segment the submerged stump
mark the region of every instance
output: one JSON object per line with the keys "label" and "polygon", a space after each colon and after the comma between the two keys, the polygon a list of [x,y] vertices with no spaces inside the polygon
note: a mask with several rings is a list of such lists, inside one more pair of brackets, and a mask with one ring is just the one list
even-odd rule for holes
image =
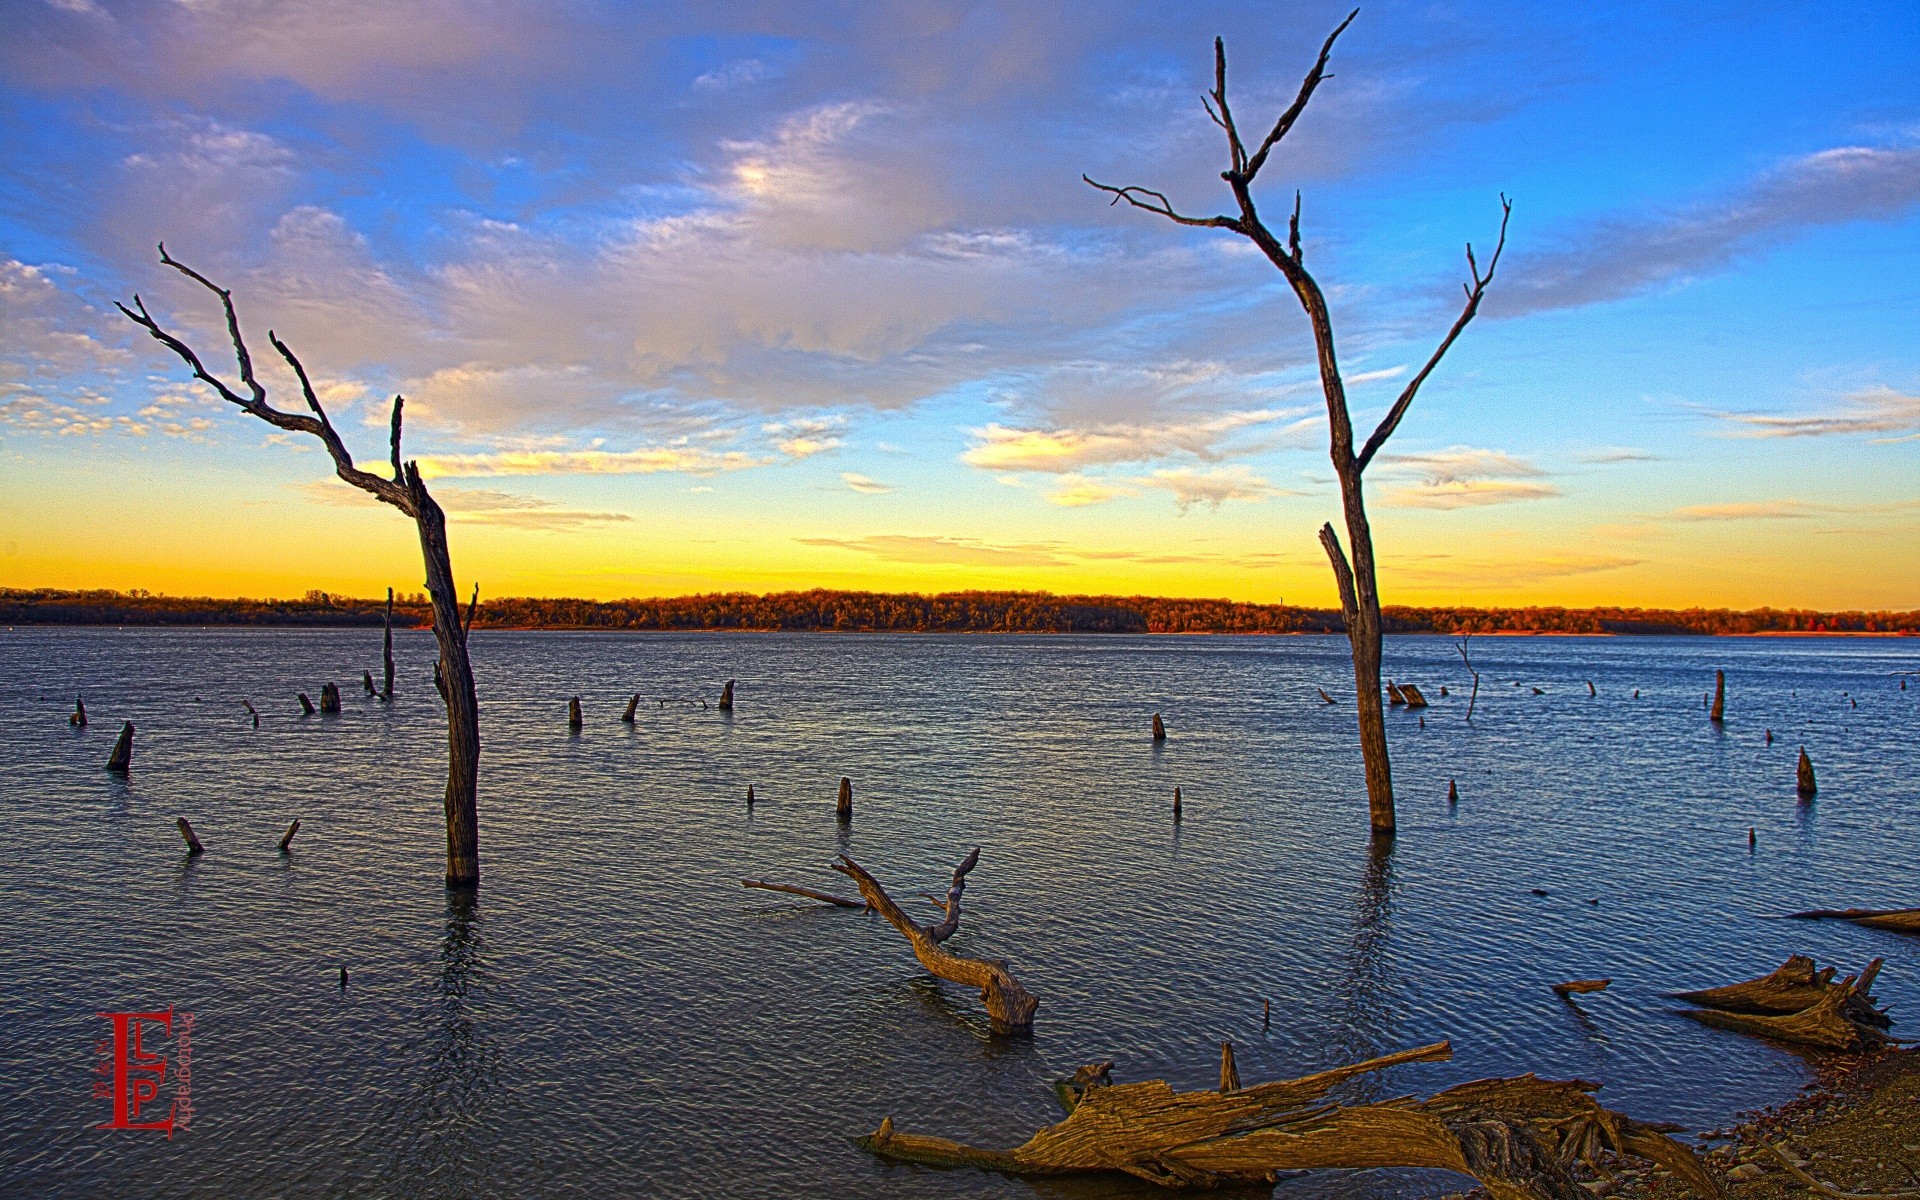
{"label": "submerged stump", "polygon": [[363,686],[366,696],[370,697],[377,697],[378,693],[372,678],[370,671],[363,671]]}
{"label": "submerged stump", "polygon": [[637,705],[642,693],[634,692],[620,719],[622,723],[635,724]]}
{"label": "submerged stump", "polygon": [[1813,764],[1803,746],[1799,752],[1797,767],[1797,792],[1802,798],[1813,797],[1817,792],[1817,786]]}
{"label": "submerged stump", "polygon": [[76,695],[76,703],[74,712],[69,717],[70,726],[85,728],[88,724],[88,719],[83,699]]}
{"label": "submerged stump", "polygon": [[1404,703],[1411,709],[1421,709],[1429,706],[1429,703],[1416,685],[1400,685],[1400,690]]}
{"label": "submerged stump", "polygon": [[322,684],[320,710],[324,714],[338,714],[342,711],[341,696],[338,686],[331,682]]}
{"label": "submerged stump", "polygon": [[1160,713],[1155,713],[1152,718],[1151,726],[1152,738],[1154,742],[1166,741],[1167,733]]}
{"label": "submerged stump", "polygon": [[297,696],[303,710],[303,715],[310,716],[315,714],[316,710],[311,700],[306,693],[300,692]]}
{"label": "submerged stump", "polygon": [[1710,720],[1717,724],[1722,723],[1724,719],[1725,695],[1725,674],[1723,670],[1716,670],[1716,677],[1715,688],[1710,713]]}
{"label": "submerged stump", "polygon": [[730,679],[725,683],[717,703],[717,708],[721,711],[732,711],[734,707],[734,693],[735,681]]}
{"label": "submerged stump", "polygon": [[204,850],[191,825],[185,817],[176,818],[178,829],[187,845],[189,855],[200,855]]}
{"label": "submerged stump", "polygon": [[580,699],[577,695],[569,700],[568,715],[568,725],[570,730],[577,732],[583,727],[583,718]]}
{"label": "submerged stump", "polygon": [[853,791],[851,782],[849,777],[841,777],[836,804],[836,819],[843,824],[851,822],[853,815]]}
{"label": "submerged stump", "polygon": [[106,767],[108,771],[124,774],[129,772],[134,743],[135,727],[130,721],[125,723],[111,751]]}
{"label": "submerged stump", "polygon": [[290,844],[300,828],[300,821],[295,818],[278,844],[278,849],[281,854],[286,854],[290,852]]}

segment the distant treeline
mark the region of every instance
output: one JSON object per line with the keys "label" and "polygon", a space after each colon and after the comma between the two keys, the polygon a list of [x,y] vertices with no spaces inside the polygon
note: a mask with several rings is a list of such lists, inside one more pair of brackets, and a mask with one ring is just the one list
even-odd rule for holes
{"label": "distant treeline", "polygon": [[[481,627],[547,629],[864,631],[887,632],[1221,633],[1273,634],[1342,632],[1338,611],[1211,600],[972,591],[925,595],[814,590],[763,595],[731,593],[601,602],[575,599],[507,598],[482,601],[476,623]],[[1397,633],[1728,634],[1783,633],[1920,633],[1920,611],[1824,612],[1764,608],[1745,612],[1700,609],[1387,607],[1383,612],[1387,632]],[[298,600],[179,598],[133,592],[0,589],[0,621],[6,624],[335,626],[381,624],[386,601],[310,593]],[[413,593],[396,598],[395,623],[413,627],[431,624],[425,594]]]}

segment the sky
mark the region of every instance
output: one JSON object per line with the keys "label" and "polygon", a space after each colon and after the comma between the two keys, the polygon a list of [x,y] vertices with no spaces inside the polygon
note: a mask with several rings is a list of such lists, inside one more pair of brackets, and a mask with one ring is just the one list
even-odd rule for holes
{"label": "sky", "polygon": [[[1345,6],[1316,3],[613,3],[594,0],[0,0],[0,586],[137,588],[192,595],[373,594],[422,586],[411,523],[332,478],[324,450],[226,405],[113,307],[136,294],[227,380],[238,380],[215,298],[157,263],[156,243],[232,291],[262,380],[280,407],[302,407],[268,330],[297,351],[350,447],[379,470],[393,394],[406,396],[406,445],[450,516],[456,576],[492,595],[617,597],[821,587],[916,591],[992,588],[1336,603],[1316,530],[1340,515],[1309,325],[1278,273],[1245,239],[1114,205],[1080,178],[1153,187],[1193,215],[1229,212],[1224,138],[1202,107],[1216,34],[1227,40],[1230,98],[1242,126],[1262,130],[1284,109]],[[1255,197],[1278,228],[1299,192],[1304,260],[1328,294],[1355,425],[1364,437],[1456,317],[1470,242],[1484,264],[1510,196],[1509,244],[1484,305],[1366,477],[1386,603],[1920,608],[1920,6],[1898,2],[1824,4],[1368,4],[1335,46],[1329,77],[1261,174]]]}

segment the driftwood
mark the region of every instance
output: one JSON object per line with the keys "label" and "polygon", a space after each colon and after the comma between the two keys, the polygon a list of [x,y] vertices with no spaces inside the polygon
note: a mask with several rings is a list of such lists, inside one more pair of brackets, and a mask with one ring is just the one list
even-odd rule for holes
{"label": "driftwood", "polygon": [[1832,970],[1816,972],[1811,959],[1795,955],[1769,976],[1724,988],[1681,994],[1678,998],[1709,1006],[1686,1014],[1714,1026],[1788,1042],[1841,1051],[1868,1051],[1880,1049],[1888,1040],[1883,1030],[1892,1022],[1874,1004],[1869,991],[1884,961],[1876,958],[1860,974],[1832,984]]}
{"label": "driftwood", "polygon": [[1773,1143],[1762,1138],[1759,1143],[1780,1162],[1787,1173],[1818,1194],[1837,1200],[1920,1200],[1920,1191],[1913,1191],[1894,1193],[1868,1193],[1848,1192],[1821,1181],[1805,1171],[1802,1164],[1797,1162]]}
{"label": "driftwood", "polygon": [[129,772],[134,743],[135,728],[130,721],[125,723],[111,751],[106,767],[108,771],[124,774]]}
{"label": "driftwood", "polygon": [[177,827],[188,847],[188,855],[198,855],[204,852],[204,848],[198,839],[191,825],[186,818],[180,816],[177,820]]}
{"label": "driftwood", "polygon": [[339,714],[342,709],[341,698],[338,686],[331,682],[322,684],[320,706],[320,711],[324,714]]}
{"label": "driftwood", "polygon": [[315,714],[316,710],[311,700],[305,692],[298,693],[298,698],[303,710],[303,715],[310,716]]}
{"label": "driftwood", "polygon": [[842,777],[840,781],[836,805],[836,819],[843,824],[851,822],[853,815],[853,793],[850,778]]}
{"label": "driftwood", "polygon": [[1551,986],[1552,990],[1562,998],[1567,998],[1574,994],[1585,994],[1603,991],[1611,984],[1611,978],[1606,979],[1585,979],[1569,981]]}
{"label": "driftwood", "polygon": [[1802,798],[1814,796],[1818,790],[1813,765],[1803,746],[1799,752],[1797,767],[1797,791]]}
{"label": "driftwood", "polygon": [[1586,681],[1589,691],[1590,697],[1597,697],[1597,691],[1591,679]]}
{"label": "driftwood", "polygon": [[278,849],[281,854],[286,854],[290,852],[290,844],[300,828],[300,822],[297,818],[291,824],[278,845]]}
{"label": "driftwood", "polygon": [[1317,688],[1317,690],[1324,703],[1328,705],[1333,705],[1337,702],[1323,689]]}
{"label": "driftwood", "polygon": [[1428,707],[1429,703],[1416,685],[1400,685],[1400,691],[1404,701],[1409,708],[1416,709]]}
{"label": "driftwood", "polygon": [[863,901],[851,899],[794,885],[779,884],[756,880],[742,880],[741,884],[744,888],[774,891],[796,895],[839,907],[864,909],[869,906]]}
{"label": "driftwood", "polygon": [[1480,684],[1480,675],[1472,666],[1467,652],[1471,636],[1470,632],[1462,631],[1456,647],[1472,678],[1472,686],[1466,720],[1471,721],[1477,699],[1477,694]]}
{"label": "driftwood", "polygon": [[1793,955],[1781,966],[1766,976],[1736,984],[1675,994],[1674,998],[1698,1005],[1730,1012],[1764,1015],[1780,1015],[1801,1012],[1822,1000],[1831,989],[1836,972],[1832,967],[1817,971],[1814,959],[1803,955]]}
{"label": "driftwood", "polygon": [[88,724],[88,719],[83,699],[77,695],[75,710],[70,716],[69,720],[70,726],[85,728]]}
{"label": "driftwood", "polygon": [[1166,740],[1167,733],[1160,713],[1155,713],[1152,718],[1151,729],[1153,742],[1159,742]]}
{"label": "driftwood", "polygon": [[631,697],[620,719],[622,723],[634,724],[637,706],[642,694],[636,691]]}
{"label": "driftwood", "polygon": [[568,725],[570,730],[579,731],[583,725],[583,718],[580,699],[577,695],[570,699],[568,709]]}
{"label": "driftwood", "polygon": [[1838,919],[1873,928],[1908,933],[1920,933],[1920,908],[1885,910],[1856,909],[1839,910],[1814,910],[1791,914],[1794,919]]}
{"label": "driftwood", "polygon": [[1223,1094],[1241,1091],[1241,1082],[1231,1041],[1221,1041],[1220,1077],[1218,1091]]}
{"label": "driftwood", "polygon": [[1723,670],[1716,670],[1716,680],[1714,694],[1710,712],[1710,720],[1717,724],[1722,723],[1724,719],[1725,697],[1725,674]]}
{"label": "driftwood", "polygon": [[731,711],[734,707],[734,692],[735,680],[726,681],[717,703],[717,708],[721,711]]}
{"label": "driftwood", "polygon": [[249,701],[243,700],[243,705],[250,715],[252,726],[257,729],[259,725],[259,713]]}
{"label": "driftwood", "polygon": [[1390,679],[1386,685],[1387,692],[1390,704],[1394,706],[1399,706],[1407,703],[1404,692]]}
{"label": "driftwood", "polygon": [[1264,1186],[1276,1182],[1281,1173],[1301,1169],[1437,1168],[1473,1175],[1498,1200],[1586,1200],[1570,1169],[1577,1160],[1594,1166],[1604,1150],[1648,1159],[1669,1170],[1705,1200],[1718,1200],[1725,1194],[1691,1151],[1656,1130],[1603,1107],[1588,1094],[1598,1086],[1584,1081],[1549,1081],[1529,1075],[1462,1084],[1421,1102],[1406,1098],[1346,1107],[1326,1100],[1330,1089],[1354,1077],[1399,1064],[1448,1060],[1451,1046],[1443,1042],[1295,1079],[1239,1088],[1177,1093],[1164,1081],[1103,1085],[1109,1063],[1087,1069],[1061,1092],[1078,1098],[1067,1118],[1010,1150],[980,1149],[939,1138],[896,1132],[889,1117],[861,1143],[879,1157],[939,1166],[968,1166],[1028,1176],[1118,1171],[1168,1188]]}
{"label": "driftwood", "polygon": [[965,877],[978,862],[979,854],[977,847],[955,868],[944,905],[945,917],[936,924],[923,926],[913,921],[886,892],[877,880],[850,858],[843,856],[832,868],[855,881],[868,907],[878,913],[908,939],[918,960],[929,972],[941,978],[978,988],[996,1033],[1029,1033],[1038,1001],[1021,987],[1004,961],[965,958],[946,951],[941,945],[958,930]]}

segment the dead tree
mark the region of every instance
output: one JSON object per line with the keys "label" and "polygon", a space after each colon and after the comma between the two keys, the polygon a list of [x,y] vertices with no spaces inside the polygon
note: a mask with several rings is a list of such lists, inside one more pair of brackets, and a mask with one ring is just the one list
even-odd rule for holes
{"label": "dead tree", "polygon": [[976,848],[956,867],[943,905],[945,916],[936,924],[922,926],[905,913],[871,874],[845,855],[831,867],[856,882],[866,906],[892,924],[909,942],[917,959],[929,972],[941,978],[978,988],[997,1034],[1029,1033],[1038,1001],[1021,987],[1004,961],[966,958],[952,953],[941,945],[959,929],[960,905],[966,876],[977,863],[980,851]]}
{"label": "dead tree", "polygon": [[309,435],[323,443],[341,479],[400,511],[414,521],[420,541],[439,652],[437,668],[448,718],[448,773],[445,797],[448,887],[470,887],[478,884],[477,774],[480,746],[476,692],[467,648],[472,608],[466,625],[461,622],[443,511],[426,488],[417,462],[403,462],[401,452],[403,396],[395,395],[390,420],[391,479],[359,468],[325,412],[305,368],[293,351],[270,330],[268,339],[296,376],[308,413],[286,411],[270,404],[267,389],[257,378],[230,291],[170,257],[161,244],[160,263],[195,281],[220,299],[244,395],[210,371],[187,343],[163,328],[136,294],[132,307],[116,303],[121,312],[181,359],[198,379],[236,407],[281,430]]}
{"label": "dead tree", "polygon": [[1716,670],[1716,682],[1710,712],[1710,720],[1717,725],[1724,722],[1725,700],[1725,675],[1724,670]]}
{"label": "dead tree", "polygon": [[387,602],[385,611],[383,653],[384,669],[384,686],[380,696],[382,700],[391,702],[395,675],[395,664],[393,654],[392,624],[394,597],[393,590],[390,586],[387,590]]}
{"label": "dead tree", "polygon": [[1332,565],[1352,650],[1360,736],[1373,832],[1384,836],[1395,829],[1394,801],[1381,695],[1382,628],[1373,544],[1363,497],[1363,473],[1404,417],[1418,391],[1477,312],[1503,250],[1511,203],[1503,196],[1499,242],[1483,273],[1469,243],[1467,254],[1470,276],[1464,307],[1446,335],[1357,452],[1327,301],[1319,284],[1303,265],[1298,192],[1284,241],[1266,226],[1250,189],[1274,149],[1292,129],[1323,79],[1334,42],[1357,15],[1357,9],[1328,37],[1293,101],[1254,150],[1244,144],[1228,102],[1225,43],[1216,38],[1214,87],[1206,111],[1227,137],[1230,163],[1220,175],[1230,188],[1238,214],[1197,217],[1177,213],[1163,193],[1142,187],[1107,185],[1082,176],[1086,183],[1132,205],[1186,226],[1224,229],[1248,238],[1283,275],[1311,323],[1329,422],[1331,458],[1340,484],[1343,511],[1352,553],[1349,559],[1331,523],[1322,526],[1319,537]]}
{"label": "dead tree", "polygon": [[1480,674],[1472,667],[1467,651],[1471,633],[1462,630],[1457,647],[1464,664],[1469,671],[1473,681],[1466,721],[1471,722],[1480,682]]}

